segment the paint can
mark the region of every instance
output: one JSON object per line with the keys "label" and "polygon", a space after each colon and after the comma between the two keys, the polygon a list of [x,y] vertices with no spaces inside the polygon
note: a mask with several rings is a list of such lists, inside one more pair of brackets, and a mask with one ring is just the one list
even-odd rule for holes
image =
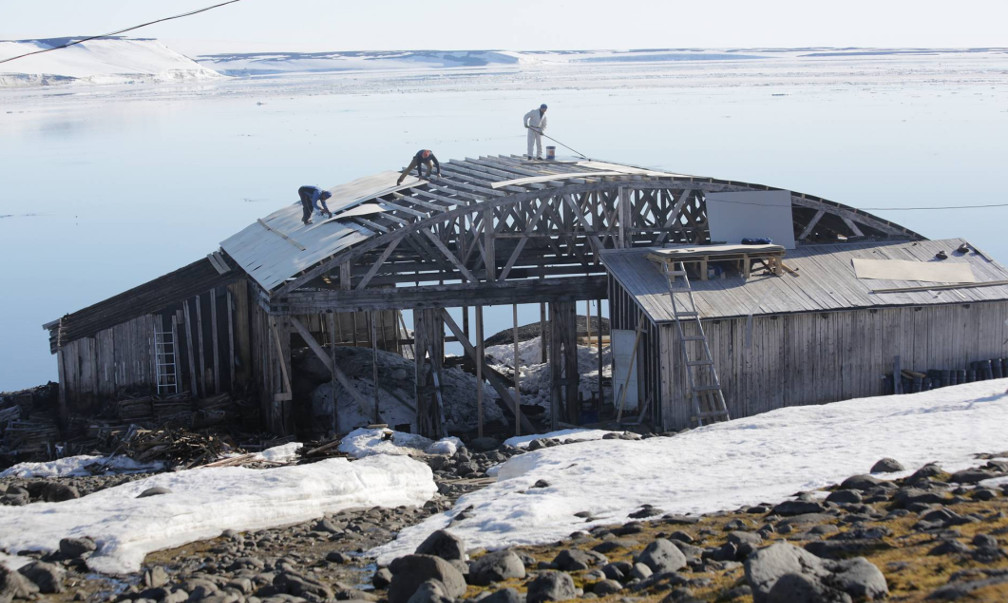
{"label": "paint can", "polygon": [[556,146],[546,146],[546,160],[555,160],[555,156]]}

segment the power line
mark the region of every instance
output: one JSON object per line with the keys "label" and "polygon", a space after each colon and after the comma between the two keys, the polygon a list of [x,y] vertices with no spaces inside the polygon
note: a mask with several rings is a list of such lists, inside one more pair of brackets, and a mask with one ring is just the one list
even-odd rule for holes
{"label": "power line", "polygon": [[1002,207],[1008,207],[1008,203],[1001,203],[997,204],[967,205],[949,206],[895,207],[866,207],[857,209],[876,211],[894,211],[917,210],[938,210],[961,209],[993,208]]}
{"label": "power line", "polygon": [[[1008,208],[1008,203],[994,203],[985,205],[956,205],[904,208],[860,208],[852,206],[847,207],[864,212],[896,212],[917,211],[940,210],[980,210],[994,208]],[[754,201],[743,201],[729,200],[725,199],[718,202],[721,203],[739,205],[748,205],[765,207],[770,208],[780,207],[779,204]]]}
{"label": "power line", "polygon": [[189,16],[208,11],[223,6],[241,1],[242,0],[229,0],[218,4],[176,15],[159,19],[113,32],[88,37],[57,46],[38,50],[9,58],[0,60],[0,64],[29,56],[43,53],[65,48],[88,41],[101,38],[110,37],[166,21]]}

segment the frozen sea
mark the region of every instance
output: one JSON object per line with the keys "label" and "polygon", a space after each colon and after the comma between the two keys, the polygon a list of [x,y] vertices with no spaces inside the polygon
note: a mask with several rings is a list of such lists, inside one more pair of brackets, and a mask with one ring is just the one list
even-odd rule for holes
{"label": "frozen sea", "polygon": [[[217,249],[222,240],[284,204],[295,202],[297,186],[310,183],[328,187],[383,170],[401,168],[418,148],[431,148],[441,160],[524,152],[523,113],[545,101],[550,105],[548,134],[588,157],[690,174],[759,183],[811,194],[869,211],[932,238],[962,236],[1000,262],[1008,265],[1008,200],[1001,177],[1008,145],[1008,51],[979,49],[971,51],[756,51],[733,57],[713,54],[645,61],[493,64],[479,67],[444,68],[436,66],[329,72],[285,72],[188,83],[148,83],[0,88],[0,392],[30,387],[56,379],[56,363],[41,325],[178,268]],[[511,325],[509,308],[497,324],[489,320],[487,334]],[[523,309],[522,321],[538,319],[538,307]],[[573,153],[560,146],[560,158]]]}

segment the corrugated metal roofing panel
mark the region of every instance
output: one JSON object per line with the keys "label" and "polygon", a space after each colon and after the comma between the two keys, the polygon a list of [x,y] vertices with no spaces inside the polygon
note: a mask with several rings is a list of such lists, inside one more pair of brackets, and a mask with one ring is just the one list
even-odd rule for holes
{"label": "corrugated metal roofing panel", "polygon": [[341,222],[340,218],[358,213],[357,207],[375,199],[418,183],[419,179],[409,175],[402,186],[394,184],[400,172],[386,171],[328,189],[333,195],[326,203],[333,214],[332,218],[305,225],[301,223],[302,209],[300,201],[285,207],[254,223],[221,243],[221,247],[266,290],[271,290],[298,274],[344,249],[366,240],[376,234],[368,230]]}
{"label": "corrugated metal roofing panel", "polygon": [[[690,279],[698,310],[704,318],[721,318],[814,311],[831,311],[855,308],[978,302],[1008,299],[1008,285],[876,294],[875,290],[935,285],[932,283],[902,280],[858,279],[852,265],[852,258],[893,259],[968,263],[980,282],[1008,280],[1008,270],[978,251],[956,252],[962,244],[971,247],[962,238],[948,240],[802,246],[787,253],[783,263],[798,273],[779,276],[758,274],[746,280],[738,276],[708,280]],[[601,253],[602,263],[656,323],[673,321],[665,278],[658,264],[647,259],[650,248],[607,250]],[[936,260],[934,255],[943,250],[949,257],[945,260]]]}

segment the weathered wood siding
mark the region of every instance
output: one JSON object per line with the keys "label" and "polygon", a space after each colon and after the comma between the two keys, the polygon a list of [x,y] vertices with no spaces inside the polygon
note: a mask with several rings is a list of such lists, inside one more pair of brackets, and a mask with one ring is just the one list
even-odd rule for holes
{"label": "weathered wood siding", "polygon": [[[929,369],[967,369],[970,362],[1008,356],[1008,301],[919,307],[864,309],[844,312],[814,313],[752,317],[750,326],[745,318],[703,322],[730,413],[734,419],[788,406],[817,404],[884,393],[883,375],[892,371],[894,356],[900,355],[902,368],[923,372]],[[665,429],[679,429],[692,425],[692,407],[685,395],[685,375],[681,369],[681,354],[674,324],[662,324],[657,347],[649,343],[645,355],[661,358],[661,415],[658,423]]]}

